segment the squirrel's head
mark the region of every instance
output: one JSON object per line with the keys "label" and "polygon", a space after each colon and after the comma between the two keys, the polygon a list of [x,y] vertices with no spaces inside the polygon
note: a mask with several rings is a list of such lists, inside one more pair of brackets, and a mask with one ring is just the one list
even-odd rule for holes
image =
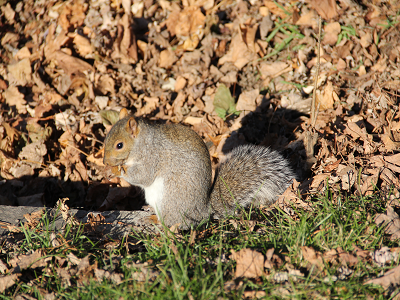
{"label": "squirrel's head", "polygon": [[129,155],[131,151],[136,138],[139,132],[138,124],[134,117],[129,115],[127,110],[124,107],[120,112],[119,118],[120,118],[118,122],[114,124],[114,125],[109,132],[106,137],[104,145],[104,155],[103,164],[113,166],[122,165]]}

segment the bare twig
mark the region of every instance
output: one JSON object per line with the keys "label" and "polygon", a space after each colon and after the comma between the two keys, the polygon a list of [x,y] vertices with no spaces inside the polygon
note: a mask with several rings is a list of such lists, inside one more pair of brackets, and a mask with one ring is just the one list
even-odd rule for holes
{"label": "bare twig", "polygon": [[319,15],[319,31],[318,36],[317,55],[317,67],[315,76],[314,87],[312,102],[311,111],[311,122],[313,128],[315,125],[316,120],[318,111],[316,111],[316,95],[318,79],[319,75],[320,61],[321,33],[321,18]]}

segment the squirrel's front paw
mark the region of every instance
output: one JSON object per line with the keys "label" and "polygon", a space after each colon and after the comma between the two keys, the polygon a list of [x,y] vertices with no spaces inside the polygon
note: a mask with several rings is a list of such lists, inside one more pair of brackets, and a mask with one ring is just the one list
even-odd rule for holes
{"label": "squirrel's front paw", "polygon": [[111,167],[107,166],[105,170],[106,172],[106,177],[108,178],[119,177],[126,173],[127,169],[126,170],[126,166],[115,166]]}
{"label": "squirrel's front paw", "polygon": [[115,167],[111,167],[111,171],[114,176],[121,176],[121,166],[113,166]]}

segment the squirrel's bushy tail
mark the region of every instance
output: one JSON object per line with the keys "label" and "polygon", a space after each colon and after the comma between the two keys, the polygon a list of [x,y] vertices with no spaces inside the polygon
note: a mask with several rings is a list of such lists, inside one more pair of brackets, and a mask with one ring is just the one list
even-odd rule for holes
{"label": "squirrel's bushy tail", "polygon": [[276,201],[279,195],[283,193],[295,176],[290,167],[287,160],[277,152],[265,147],[252,145],[244,145],[236,148],[228,154],[225,161],[221,164],[216,173],[214,181],[214,185],[210,197],[210,202],[211,210],[216,218],[221,218],[234,212],[237,206],[247,207],[252,203],[256,205],[269,205]]}

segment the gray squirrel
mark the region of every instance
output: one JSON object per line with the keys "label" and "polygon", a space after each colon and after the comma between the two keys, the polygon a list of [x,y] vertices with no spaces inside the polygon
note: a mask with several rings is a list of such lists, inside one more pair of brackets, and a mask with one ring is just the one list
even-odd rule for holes
{"label": "gray squirrel", "polygon": [[212,182],[212,170],[209,152],[205,144],[198,134],[189,128],[178,124],[151,124],[141,119],[136,119],[128,114],[127,109],[121,109],[119,119],[106,136],[104,150],[104,164],[112,167],[113,175],[121,177],[131,184],[143,188],[146,202],[155,209],[158,218],[168,227],[179,223],[182,230],[198,224],[211,215],[216,218],[222,218],[232,214],[238,206],[246,207],[251,204],[260,205],[268,205],[274,203],[279,195],[283,193],[295,176],[286,160],[277,152],[261,146],[249,145],[239,146],[229,153],[216,171],[214,182]]}

